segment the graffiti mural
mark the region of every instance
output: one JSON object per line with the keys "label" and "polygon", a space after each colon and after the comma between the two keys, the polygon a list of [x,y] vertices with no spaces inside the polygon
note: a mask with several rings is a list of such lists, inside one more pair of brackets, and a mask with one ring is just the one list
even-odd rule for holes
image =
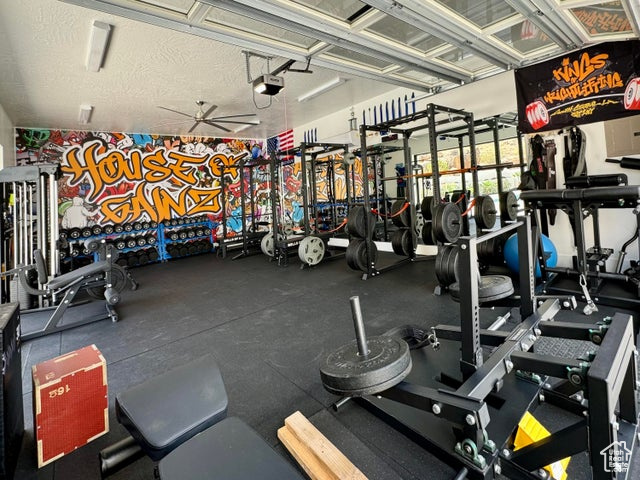
{"label": "graffiti mural", "polygon": [[[188,136],[166,136],[104,132],[16,129],[17,165],[52,163],[60,165],[61,176],[58,182],[60,219],[62,228],[81,227],[94,224],[121,223],[144,220],[160,222],[170,218],[205,214],[215,221],[221,218],[223,206],[229,218],[239,203],[241,177],[239,164],[242,159],[246,163],[262,158],[263,144],[262,140],[246,140]],[[253,191],[245,187],[245,192]]]}

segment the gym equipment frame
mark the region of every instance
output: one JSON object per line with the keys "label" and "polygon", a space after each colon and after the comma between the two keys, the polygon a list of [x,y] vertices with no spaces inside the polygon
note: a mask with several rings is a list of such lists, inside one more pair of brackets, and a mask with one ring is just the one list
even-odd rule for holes
{"label": "gym equipment frame", "polygon": [[[336,236],[337,231],[333,229],[327,232],[319,232],[317,218],[318,213],[317,190],[317,180],[315,171],[319,156],[326,156],[334,152],[342,152],[345,156],[349,153],[348,144],[342,144],[307,142],[302,142],[298,148],[272,156],[272,201],[274,205],[278,205],[277,211],[283,216],[284,210],[280,203],[280,170],[282,165],[279,159],[279,154],[286,154],[290,155],[299,152],[302,172],[302,185],[301,189],[303,218],[302,232],[298,234],[288,235],[284,227],[284,220],[275,215],[272,218],[272,230],[274,246],[274,257],[279,267],[286,267],[289,263],[289,256],[294,247],[299,247],[301,243],[311,236],[320,238],[326,251],[329,247],[329,239]],[[353,170],[345,163],[344,167],[346,190],[346,205],[348,209],[353,187],[349,181]],[[337,199],[333,198],[328,200],[332,208],[332,218],[337,218]],[[330,182],[331,191],[335,193],[335,174],[326,180]],[[337,258],[342,255],[342,253],[330,257]],[[304,261],[300,268],[306,267]]]}
{"label": "gym equipment frame", "polygon": [[[432,173],[423,175],[430,175],[433,179],[433,195],[437,200],[441,198],[438,169],[437,141],[439,133],[437,127],[457,122],[461,122],[467,126],[471,151],[471,165],[475,168],[475,147],[473,129],[473,114],[460,110],[432,104],[428,104],[425,110],[413,113],[385,122],[374,125],[368,125],[364,124],[360,126],[361,152],[367,152],[367,131],[385,132],[402,135],[405,172],[413,171],[409,140],[413,133],[422,130],[428,129],[432,166]],[[375,268],[375,252],[373,252],[369,242],[365,242],[366,248],[366,262],[367,268],[363,270],[362,278],[366,279],[407,262],[415,260],[415,250],[418,242],[415,229],[411,228],[413,250],[408,257],[384,268]],[[409,204],[410,218],[410,225],[414,226],[416,217],[416,209],[413,188],[406,188],[406,200]],[[364,210],[367,212],[371,210],[368,181],[364,181]],[[366,234],[364,238],[371,238],[373,225],[369,225],[370,220],[366,214],[364,222]],[[369,174],[366,160],[363,164],[363,178],[367,179]],[[477,177],[474,177],[474,190],[477,191]],[[404,124],[410,124],[403,128],[398,128]]]}
{"label": "gym equipment frame", "polygon": [[[47,307],[21,311],[21,340],[24,341],[44,336],[79,326],[109,318],[116,323],[119,318],[114,306],[120,301],[120,293],[128,281],[132,281],[132,290],[138,286],[128,274],[125,269],[114,263],[113,253],[114,249],[102,242],[102,252],[100,260],[47,281],[48,275],[44,258],[39,250],[34,251],[35,265],[24,266],[20,265],[6,274],[17,274],[21,285],[28,293],[45,299],[54,305]],[[30,286],[25,272],[35,267],[38,275],[38,282],[46,287],[43,291]],[[104,299],[94,302],[73,302],[81,291],[97,298],[100,296]],[[100,247],[97,241],[93,241],[92,250],[96,250]]]}
{"label": "gym equipment frame", "polygon": [[[606,260],[613,253],[612,249],[602,247],[600,242],[599,209],[620,208],[632,209],[636,217],[637,231],[640,232],[640,205],[640,186],[608,186],[561,190],[542,190],[522,191],[521,198],[527,203],[528,207],[536,217],[539,210],[550,208],[560,209],[569,214],[574,226],[577,255],[575,268],[546,268],[542,258],[540,264],[543,271],[543,282],[541,289],[549,292],[576,295],[590,303],[592,295],[594,303],[629,309],[637,309],[640,304],[640,291],[637,291],[635,297],[622,286],[630,280],[627,275],[616,272],[606,272]],[[588,249],[585,236],[585,218],[592,216],[593,234],[593,246]],[[636,317],[636,333],[640,321]]]}
{"label": "gym equipment frame", "polygon": [[[373,388],[373,382],[380,383],[387,365],[355,364],[354,374],[367,374],[372,382],[355,391],[352,398],[459,471],[455,478],[493,479],[505,474],[511,478],[527,480],[548,478],[542,467],[585,450],[589,456],[594,480],[631,478],[624,472],[608,471],[600,453],[616,442],[624,441],[632,452],[637,441],[638,419],[634,336],[631,316],[617,313],[601,322],[583,323],[552,321],[560,309],[575,307],[574,297],[534,296],[533,236],[538,234],[529,217],[522,217],[514,223],[480,237],[461,237],[457,243],[460,250],[460,327],[439,324],[433,328],[428,342],[433,348],[420,347],[411,350],[410,373],[394,376],[394,387],[383,383],[382,389]],[[517,230],[520,255],[520,298],[510,300],[521,306],[510,313],[520,323],[511,331],[496,331],[505,320],[499,318],[489,329],[480,329],[476,245],[513,230]],[[554,398],[557,405],[571,405],[580,415],[575,423],[521,449],[512,451],[510,440],[523,415],[545,397]],[[590,341],[599,346],[598,352],[582,360],[538,354],[532,350],[542,336]],[[358,312],[353,309],[357,344],[365,353],[369,347]],[[553,387],[546,376],[565,379],[561,387]],[[578,391],[584,392],[581,401],[569,396]],[[493,353],[484,355],[483,346],[494,347]],[[345,397],[333,406],[337,409],[350,397]],[[372,369],[360,372],[359,367]]]}

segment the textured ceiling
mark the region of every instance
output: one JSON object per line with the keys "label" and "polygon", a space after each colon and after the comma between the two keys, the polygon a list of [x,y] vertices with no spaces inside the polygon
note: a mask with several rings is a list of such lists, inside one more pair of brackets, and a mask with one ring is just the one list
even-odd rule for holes
{"label": "textured ceiling", "polygon": [[[157,107],[161,106],[196,115],[196,100],[203,100],[205,112],[213,103],[218,106],[211,116],[255,113],[261,124],[230,134],[201,122],[194,135],[263,137],[304,124],[402,86],[420,93],[441,91],[602,41],[638,38],[638,0],[164,0],[0,0],[0,104],[16,126],[174,134],[186,134],[193,124],[192,119]],[[254,94],[249,83],[243,50],[272,56],[269,67],[261,56],[250,57],[250,78],[272,71],[289,60],[295,60],[294,68],[304,68],[307,59],[314,74],[283,73],[286,85],[267,108],[270,97]],[[85,69],[91,28],[95,20],[113,25],[106,61],[98,73]],[[338,77],[348,81],[315,99],[300,104],[296,98]],[[94,106],[90,125],[78,124],[80,104]]]}
{"label": "textured ceiling", "polygon": [[[188,118],[156,108],[162,106],[193,114],[197,111],[196,100],[202,100],[219,105],[214,115],[256,113],[261,124],[236,134],[228,134],[208,125],[200,124],[193,134],[262,138],[395,88],[391,85],[341,74],[348,81],[328,94],[304,103],[297,102],[298,96],[335,78],[338,73],[314,66],[312,74],[288,73],[284,75],[286,86],[273,100],[271,107],[260,111],[254,106],[252,87],[248,84],[244,56],[241,48],[204,38],[102,13],[53,0],[0,1],[0,103],[16,127],[87,129],[147,133],[186,134],[193,122]],[[113,25],[110,47],[100,72],[88,72],[85,67],[91,26],[95,19]],[[78,125],[80,104],[88,104],[94,107],[89,125]],[[266,69],[266,62],[254,57],[251,61],[253,77]],[[260,107],[268,104],[269,96],[256,95],[256,102]],[[274,58],[271,62],[272,69],[288,59]]]}

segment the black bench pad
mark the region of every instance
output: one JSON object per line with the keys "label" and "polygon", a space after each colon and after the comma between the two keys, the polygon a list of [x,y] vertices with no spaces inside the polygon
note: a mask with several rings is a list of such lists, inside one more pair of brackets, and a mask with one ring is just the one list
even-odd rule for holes
{"label": "black bench pad", "polygon": [[51,289],[55,289],[66,286],[76,280],[76,279],[85,277],[108,271],[112,267],[109,261],[100,261],[84,266],[59,276],[52,279],[46,285]]}
{"label": "black bench pad", "polygon": [[304,478],[296,469],[277,453],[252,429],[238,418],[229,417],[194,437],[161,460],[158,466],[160,480],[201,480],[205,479],[228,480],[246,480],[250,479],[271,480],[303,480]]}
{"label": "black bench pad", "polygon": [[118,420],[140,444],[147,455],[154,460],[158,460],[195,435],[213,425],[226,417],[228,400],[221,374],[215,361],[211,356],[207,355],[194,361],[150,379],[116,396],[116,414]]}
{"label": "black bench pad", "polygon": [[569,204],[575,200],[596,201],[603,201],[623,199],[626,200],[638,200],[640,197],[640,186],[634,185],[629,185],[625,186],[594,187],[581,189],[569,189],[541,190],[523,191],[520,195],[521,199],[529,201],[548,201]]}

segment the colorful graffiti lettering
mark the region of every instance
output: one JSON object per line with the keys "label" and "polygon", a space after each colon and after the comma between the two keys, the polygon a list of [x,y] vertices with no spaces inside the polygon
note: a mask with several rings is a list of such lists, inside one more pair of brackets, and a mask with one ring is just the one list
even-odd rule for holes
{"label": "colorful graffiti lettering", "polygon": [[590,56],[588,52],[583,52],[578,59],[572,60],[568,57],[563,58],[560,67],[553,69],[553,77],[559,87],[545,93],[543,98],[548,105],[573,99],[585,98],[599,93],[604,90],[609,90],[625,86],[618,71],[607,71],[610,65],[609,54],[605,53]]}
{"label": "colorful graffiti lettering", "polygon": [[100,198],[106,188],[126,182],[137,184],[133,190],[120,195],[104,197],[100,204],[100,211],[104,219],[111,222],[121,223],[142,218],[159,221],[177,216],[185,216],[206,213],[217,213],[220,209],[220,188],[199,188],[200,178],[208,174],[217,176],[228,175],[233,179],[238,173],[237,163],[245,156],[246,152],[234,155],[221,154],[194,156],[161,147],[149,153],[133,150],[126,152],[117,149],[102,151],[99,142],[90,142],[81,146],[73,146],[66,151],[61,161],[61,170],[67,177],[67,183],[71,188],[86,182],[90,185],[85,199],[91,203]]}

